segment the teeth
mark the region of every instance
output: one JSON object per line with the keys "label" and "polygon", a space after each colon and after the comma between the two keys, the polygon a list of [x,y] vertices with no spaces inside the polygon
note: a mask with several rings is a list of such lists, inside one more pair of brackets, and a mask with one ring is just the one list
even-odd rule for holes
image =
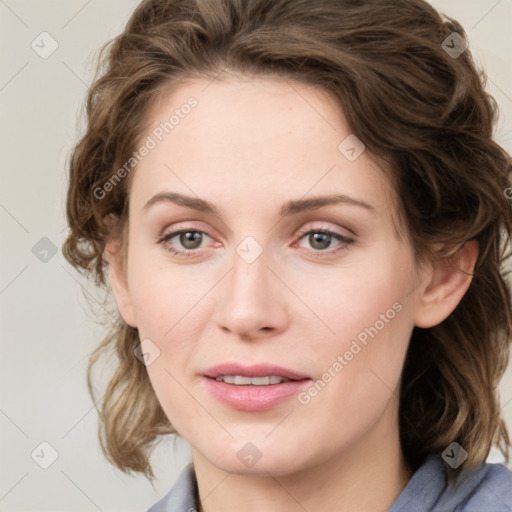
{"label": "teeth", "polygon": [[270,376],[269,379],[270,384],[277,384],[283,382],[288,382],[290,379],[285,378],[277,376]]}
{"label": "teeth", "polygon": [[279,376],[250,377],[242,376],[232,376],[227,375],[215,377],[217,381],[222,381],[229,384],[240,385],[254,385],[261,386],[277,384],[288,381],[290,380]]}

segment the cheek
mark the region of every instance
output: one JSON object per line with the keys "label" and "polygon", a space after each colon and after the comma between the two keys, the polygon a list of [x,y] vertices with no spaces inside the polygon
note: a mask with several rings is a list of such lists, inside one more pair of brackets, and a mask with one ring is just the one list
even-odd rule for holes
{"label": "cheek", "polygon": [[[308,305],[322,321],[314,320],[316,340],[322,339],[322,343],[316,342],[313,347],[317,360],[322,362],[322,373],[316,376],[323,382],[334,383],[328,386],[333,394],[331,398],[342,396],[348,401],[354,400],[353,406],[357,407],[360,400],[368,404],[381,401],[384,395],[389,396],[398,384],[413,325],[413,297],[411,293],[414,269],[408,254],[390,252],[390,257],[365,262],[361,261],[357,267],[342,271],[322,288],[323,293],[308,291]],[[300,293],[307,293],[304,288]]]}
{"label": "cheek", "polygon": [[140,335],[161,340],[172,338],[175,330],[190,326],[190,321],[197,312],[196,307],[208,289],[207,280],[198,278],[199,271],[194,269],[194,265],[184,266],[162,264],[162,258],[153,258],[159,263],[153,263],[150,256],[134,254],[129,265],[129,282],[131,298]]}
{"label": "cheek", "polygon": [[[320,287],[315,279],[296,278],[294,290],[299,297],[304,297],[310,312],[311,324],[318,332],[318,337],[331,340],[341,348],[357,337],[362,343],[373,334],[381,334],[394,330],[407,315],[403,313],[411,297],[410,272],[412,268],[405,257],[400,260],[386,259],[382,257],[379,259],[368,258],[348,268],[334,269],[330,278],[322,279]],[[326,343],[325,348],[329,350],[332,344]]]}
{"label": "cheek", "polygon": [[200,280],[186,279],[179,269],[172,272],[159,269],[159,271],[142,273],[134,286],[134,302],[140,339],[149,339],[156,345],[159,355],[147,368],[148,375],[157,398],[170,422],[180,435],[187,439],[191,428],[203,411],[191,397],[190,377],[196,369],[194,365],[194,355],[197,351],[197,341],[201,336],[201,323],[194,320],[202,314],[200,299],[204,292],[201,286],[193,284]]}
{"label": "cheek", "polygon": [[200,406],[200,402],[194,399],[194,389],[190,386],[190,382],[181,373],[185,371],[182,367],[186,362],[185,360],[181,366],[179,359],[170,363],[167,352],[153,362],[147,369],[148,375],[155,394],[162,408],[173,427],[185,440],[190,441],[196,436],[204,436],[203,424],[197,421],[204,413],[204,409]]}
{"label": "cheek", "polygon": [[[399,380],[412,329],[411,312],[407,279],[395,270],[395,266],[382,263],[377,271],[355,272],[348,273],[337,287],[333,285],[327,297],[316,303],[319,316],[335,333],[316,337],[321,341],[309,346],[309,354],[313,349],[319,372],[310,388],[298,400],[305,407],[301,411],[318,424],[318,428],[329,424],[327,436],[333,440],[356,438],[377,421],[392,400],[399,395]],[[344,433],[341,437],[337,427],[343,423]],[[322,323],[323,333],[327,329]]]}

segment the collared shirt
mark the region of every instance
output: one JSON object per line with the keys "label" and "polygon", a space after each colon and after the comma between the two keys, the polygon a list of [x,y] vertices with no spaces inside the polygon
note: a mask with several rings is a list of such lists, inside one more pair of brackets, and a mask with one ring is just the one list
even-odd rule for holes
{"label": "collared shirt", "polygon": [[[405,488],[387,512],[512,512],[512,472],[501,464],[483,463],[472,471],[463,473],[455,484],[447,484],[446,475],[450,468],[438,454],[430,454],[413,475]],[[161,499],[149,508],[147,512],[199,512],[198,489],[193,463],[190,463],[184,468],[170,491]]]}

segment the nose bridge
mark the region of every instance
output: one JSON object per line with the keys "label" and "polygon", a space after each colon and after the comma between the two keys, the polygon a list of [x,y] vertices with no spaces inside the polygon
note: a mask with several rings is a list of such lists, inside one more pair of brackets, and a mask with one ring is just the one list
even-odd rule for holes
{"label": "nose bridge", "polygon": [[235,248],[232,261],[232,269],[227,278],[227,284],[219,305],[219,323],[233,332],[246,333],[264,328],[277,327],[282,317],[283,310],[279,302],[280,295],[276,287],[278,281],[268,267],[269,259],[267,253],[263,246],[253,236],[247,236]]}
{"label": "nose bridge", "polygon": [[233,256],[233,268],[230,278],[229,294],[245,302],[247,300],[252,301],[263,298],[269,291],[267,288],[269,271],[267,267],[268,259],[268,252],[264,249],[263,245],[252,236],[246,236],[235,248],[235,253]]}

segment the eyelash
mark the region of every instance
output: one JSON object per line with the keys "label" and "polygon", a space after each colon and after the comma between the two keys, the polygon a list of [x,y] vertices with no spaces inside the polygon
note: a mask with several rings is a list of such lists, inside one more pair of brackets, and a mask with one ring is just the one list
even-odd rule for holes
{"label": "eyelash", "polygon": [[[307,235],[314,233],[319,233],[329,235],[341,242],[335,250],[319,250],[313,251],[317,254],[321,254],[322,258],[324,254],[327,256],[331,256],[345,249],[354,242],[354,240],[337,232],[322,228],[303,230],[298,235],[298,239],[299,241]],[[196,256],[198,249],[193,249],[181,251],[165,245],[166,242],[178,235],[188,232],[199,233],[209,236],[206,232],[197,229],[189,228],[184,228],[174,231],[158,238],[157,243],[164,245],[165,249],[177,256],[192,257]]]}

